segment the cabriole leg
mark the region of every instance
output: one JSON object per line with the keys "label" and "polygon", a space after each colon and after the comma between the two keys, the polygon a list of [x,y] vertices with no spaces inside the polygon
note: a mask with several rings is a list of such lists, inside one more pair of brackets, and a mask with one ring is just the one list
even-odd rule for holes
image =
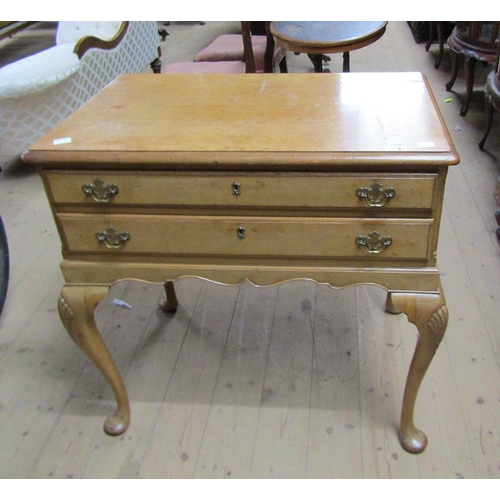
{"label": "cabriole leg", "polygon": [[491,101],[486,97],[485,99],[486,119],[486,125],[485,132],[480,142],[479,143],[479,148],[482,150],[484,147],[484,145],[488,136],[490,132],[492,123],[493,115],[493,106]]}
{"label": "cabriole leg", "polygon": [[173,313],[177,310],[178,306],[178,302],[175,291],[174,282],[170,281],[166,281],[164,285],[166,295],[165,299],[160,301],[159,306],[163,311],[169,313]]}
{"label": "cabriole leg", "polygon": [[451,90],[456,80],[458,73],[458,54],[454,51],[452,49],[451,53],[452,65],[452,74],[450,80],[446,83],[445,87],[447,91]]}
{"label": "cabriole leg", "polygon": [[418,453],[422,452],[427,446],[427,435],[414,425],[414,411],[417,394],[424,376],[444,335],[448,320],[448,312],[442,291],[435,294],[419,293],[394,293],[390,294],[394,310],[403,312],[408,316],[408,320],[417,327],[419,335],[415,351],[410,367],[406,383],[403,400],[400,429],[400,438],[402,446],[409,452]]}
{"label": "cabriole leg", "polygon": [[94,309],[107,293],[110,287],[104,286],[64,286],[60,296],[58,306],[61,319],[70,336],[81,350],[85,352],[90,359],[108,381],[116,398],[117,408],[114,414],[107,417],[104,426],[105,432],[111,435],[119,435],[127,430],[130,420],[130,410],[128,396],[121,376],[97,328],[94,317]]}
{"label": "cabriole leg", "polygon": [[150,65],[153,72],[154,73],[156,74],[160,74],[161,72],[161,66],[162,64],[160,59],[158,58],[157,58],[153,61],[152,61]]}
{"label": "cabriole leg", "polygon": [[465,67],[466,90],[462,107],[460,111],[460,116],[466,116],[470,103],[473,89],[476,60],[475,58],[466,56],[464,61]]}

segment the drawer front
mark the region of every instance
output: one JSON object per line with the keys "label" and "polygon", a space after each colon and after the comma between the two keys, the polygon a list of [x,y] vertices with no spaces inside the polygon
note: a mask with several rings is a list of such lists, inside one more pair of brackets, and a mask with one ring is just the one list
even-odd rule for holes
{"label": "drawer front", "polygon": [[120,216],[98,217],[87,215],[59,215],[59,220],[67,252],[104,253],[114,252],[132,255],[148,255],[223,256],[234,257],[243,256],[337,258],[370,258],[427,259],[432,220],[424,219],[356,219],[249,217],[244,218],[230,217],[218,217]]}
{"label": "drawer front", "polygon": [[83,173],[47,172],[48,188],[55,203],[76,205],[95,204],[158,206],[210,206],[320,208],[360,208],[373,207],[374,210],[381,207],[391,208],[428,209],[432,207],[437,174],[415,174],[406,176],[384,175],[377,176],[337,174],[308,176],[300,175],[214,175],[178,175],[146,173],[135,174],[115,172],[89,172]]}

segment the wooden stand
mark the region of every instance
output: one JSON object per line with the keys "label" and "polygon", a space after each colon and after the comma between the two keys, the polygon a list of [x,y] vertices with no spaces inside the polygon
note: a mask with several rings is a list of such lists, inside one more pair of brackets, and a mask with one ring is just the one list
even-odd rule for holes
{"label": "wooden stand", "polygon": [[[459,161],[426,81],[420,74],[333,74],[327,79],[315,74],[191,75],[123,75],[32,148],[25,158],[39,166],[62,241],[64,286],[59,303],[60,316],[71,337],[106,377],[116,398],[117,410],[104,422],[107,434],[123,434],[130,422],[130,406],[123,380],[97,329],[94,317],[95,306],[105,295],[110,285],[122,279],[165,284],[166,299],[159,306],[170,314],[179,306],[173,282],[186,275],[228,285],[237,285],[246,281],[263,287],[301,278],[339,288],[374,283],[388,291],[387,311],[405,313],[418,330],[419,338],[409,372],[403,399],[400,433],[401,445],[410,452],[422,452],[428,443],[425,434],[414,425],[413,416],[418,390],[445,331],[448,318],[436,257],[447,167]],[[54,146],[54,139],[71,136],[73,142]]]}

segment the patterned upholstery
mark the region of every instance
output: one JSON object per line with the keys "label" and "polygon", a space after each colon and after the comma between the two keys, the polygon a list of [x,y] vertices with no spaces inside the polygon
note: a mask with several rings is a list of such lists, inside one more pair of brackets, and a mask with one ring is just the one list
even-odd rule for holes
{"label": "patterned upholstery", "polygon": [[115,49],[105,50],[93,48],[87,51],[81,59],[78,71],[54,85],[46,87],[41,90],[13,98],[0,96],[0,166],[4,167],[15,161],[37,140],[88,100],[121,73],[140,73],[158,57],[159,37],[156,21],[131,21],[122,42]]}

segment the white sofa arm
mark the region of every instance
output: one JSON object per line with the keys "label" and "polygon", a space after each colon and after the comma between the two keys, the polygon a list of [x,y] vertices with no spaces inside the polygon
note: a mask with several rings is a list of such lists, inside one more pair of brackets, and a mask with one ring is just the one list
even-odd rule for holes
{"label": "white sofa arm", "polygon": [[0,68],[0,99],[13,98],[40,91],[48,87],[55,85],[77,72],[80,66],[80,61],[77,55],[74,51],[74,43],[67,43],[55,46]]}
{"label": "white sofa arm", "polygon": [[[36,85],[28,82],[31,77],[26,76],[34,69],[33,59],[26,60],[17,67],[2,70],[0,77],[0,86],[4,86],[0,94],[8,98],[0,98],[0,166],[6,167],[17,162],[21,154],[37,140],[93,96],[120,74],[144,72],[148,65],[155,71],[159,73],[159,39],[157,21],[126,21],[121,23],[111,38],[105,41],[93,35],[80,37],[77,43],[71,43],[71,55],[65,53],[63,58],[68,57],[65,64],[53,57],[56,53],[51,51],[50,56],[38,54],[39,58],[50,57],[48,60],[36,65],[39,72]],[[22,86],[16,85],[17,97],[11,86],[6,83],[10,78],[14,82],[14,75],[24,82]],[[59,81],[54,84],[50,84],[57,77]],[[45,65],[52,65],[51,70]],[[100,30],[99,35],[104,36]]]}
{"label": "white sofa arm", "polygon": [[97,21],[91,22],[69,21],[61,21],[58,25],[55,46],[15,62],[0,69],[0,99],[13,98],[40,91],[48,87],[56,85],[76,72],[80,67],[80,60],[85,52],[91,48],[112,49],[122,40],[130,23],[118,21]]}

